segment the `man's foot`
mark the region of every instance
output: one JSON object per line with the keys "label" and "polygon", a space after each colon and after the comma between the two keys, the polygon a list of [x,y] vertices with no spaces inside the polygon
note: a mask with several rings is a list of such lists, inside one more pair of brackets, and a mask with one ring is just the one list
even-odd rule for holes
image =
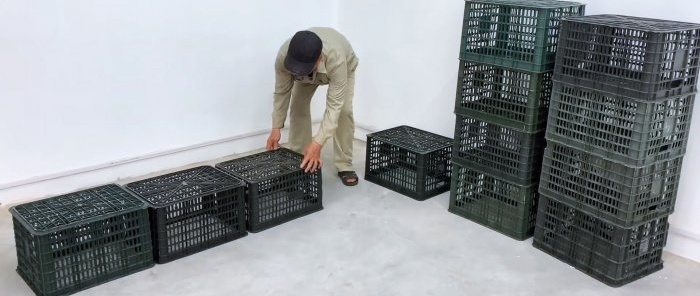
{"label": "man's foot", "polygon": [[358,179],[359,181],[357,174],[353,171],[341,171],[343,172],[338,172],[338,176],[340,177],[343,184],[347,186],[354,186],[358,184]]}

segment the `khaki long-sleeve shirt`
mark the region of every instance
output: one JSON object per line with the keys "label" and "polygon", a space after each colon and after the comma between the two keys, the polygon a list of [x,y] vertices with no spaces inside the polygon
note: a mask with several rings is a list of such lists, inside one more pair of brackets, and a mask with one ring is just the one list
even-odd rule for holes
{"label": "khaki long-sleeve shirt", "polygon": [[290,40],[286,41],[280,48],[275,64],[276,80],[274,96],[274,106],[272,116],[272,128],[283,128],[287,117],[292,90],[295,80],[299,83],[308,83],[322,85],[329,84],[325,112],[318,132],[313,140],[322,145],[334,134],[338,124],[338,118],[344,103],[353,90],[349,89],[347,83],[349,75],[353,75],[358,63],[357,58],[352,47],[346,38],[334,29],[317,27],[308,29],[320,37],[323,45],[321,63],[312,76],[296,77],[289,72],[284,66],[284,62],[289,46]]}

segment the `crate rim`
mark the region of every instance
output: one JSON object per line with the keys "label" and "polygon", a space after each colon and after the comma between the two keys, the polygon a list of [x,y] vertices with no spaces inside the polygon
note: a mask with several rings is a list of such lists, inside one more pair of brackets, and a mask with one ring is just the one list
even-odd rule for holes
{"label": "crate rim", "polygon": [[210,168],[216,171],[222,173],[226,173],[214,167],[206,165],[201,165],[203,166],[199,166],[175,172],[157,176],[128,183],[121,186],[122,188],[138,198],[142,201],[149,207],[157,208],[166,207],[176,203],[186,201],[220,191],[233,189],[242,186],[246,186],[246,183],[236,177],[227,174],[227,177],[231,177],[234,179],[230,182],[238,182],[238,184],[232,184],[221,188],[214,191],[207,191],[190,197],[168,202],[161,204],[155,204],[151,202],[127,186],[129,185],[141,182],[147,180],[167,176],[175,175],[182,172],[192,170],[204,168]]}
{"label": "crate rim", "polygon": [[[411,129],[430,134],[440,138],[445,141],[449,141],[450,143],[443,144],[439,146],[436,145],[437,148],[423,151],[419,152],[411,151],[417,154],[426,154],[434,152],[444,148],[453,146],[454,139],[437,134],[436,133],[406,125],[401,125],[371,133],[366,135],[367,138],[373,137],[378,138],[377,134],[391,130],[395,129],[404,128]],[[390,144],[404,149],[411,150],[415,147],[407,147],[404,145],[389,143]]]}
{"label": "crate rim", "polygon": [[[237,174],[223,167],[226,164],[249,156],[256,155],[252,154],[250,155],[218,163],[214,165],[214,168],[220,171],[238,179],[242,181],[246,187],[252,184],[256,184],[267,181],[277,178],[281,176],[281,174],[279,174],[260,179],[254,182],[250,182],[241,177]],[[319,170],[315,173],[305,173],[301,167],[300,167],[292,171],[287,172],[284,174],[295,173],[301,171],[306,174],[310,175],[321,174],[321,170]],[[279,150],[290,152],[295,154],[302,155],[294,151],[285,147],[281,147],[272,151],[281,151]]]}
{"label": "crate rim", "polygon": [[574,7],[584,7],[587,5],[579,2],[569,1],[558,1],[550,0],[530,1],[508,0],[465,0],[465,2],[470,3],[492,4],[509,6],[514,7],[521,7],[539,9],[552,9]]}
{"label": "crate rim", "polygon": [[571,88],[580,89],[587,90],[591,92],[598,93],[615,98],[623,99],[639,103],[655,103],[662,102],[670,100],[675,99],[685,98],[691,96],[696,96],[700,91],[689,92],[666,97],[662,97],[650,100],[648,99],[643,99],[632,97],[627,95],[606,90],[602,89],[593,88],[572,83],[565,81],[559,79],[553,78],[554,85],[552,89],[552,94],[563,94],[559,87],[564,86],[573,87]]}
{"label": "crate rim", "polygon": [[[700,29],[700,24],[670,20],[649,18],[616,14],[595,14],[597,15],[574,16],[569,16],[563,19],[566,21],[585,24],[597,25],[615,28],[631,29],[641,31],[648,31],[654,33],[668,33],[689,30],[693,30]],[[666,24],[677,26],[674,28],[659,28],[650,24],[646,24],[643,22],[662,22]],[[622,21],[627,23],[621,23],[611,24],[612,20]]]}
{"label": "crate rim", "polygon": [[[131,208],[105,215],[93,217],[83,220],[59,226],[55,226],[44,230],[35,230],[24,218],[21,214],[17,212],[15,208],[24,204],[22,204],[13,206],[8,209],[14,219],[18,221],[33,235],[45,235],[59,231],[59,229],[71,227],[77,225],[87,224],[106,219],[125,214],[133,211],[144,210],[148,209],[148,205],[144,203],[142,199],[132,193],[127,190],[124,191],[135,197],[142,202],[141,206]],[[86,191],[105,186],[114,185],[124,190],[122,186],[112,183],[103,185],[97,186],[77,191],[76,192]],[[70,193],[60,194],[38,200],[39,201],[51,198],[65,195]]]}

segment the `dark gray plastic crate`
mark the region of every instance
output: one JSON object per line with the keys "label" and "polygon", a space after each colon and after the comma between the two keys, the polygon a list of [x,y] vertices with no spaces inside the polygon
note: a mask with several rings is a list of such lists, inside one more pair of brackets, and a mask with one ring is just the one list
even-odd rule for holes
{"label": "dark gray plastic crate", "polygon": [[542,157],[546,143],[544,137],[544,131],[539,131],[535,133],[528,133],[496,124],[463,116],[457,116],[455,128],[455,136],[453,152],[454,162],[459,161],[466,165],[473,167],[493,175],[499,178],[522,184],[535,183],[540,176]]}
{"label": "dark gray plastic crate", "polygon": [[143,202],[117,185],[110,184],[15,206],[10,209],[13,219],[17,257],[17,272],[37,295],[48,296],[72,294],[154,266],[148,210]]}
{"label": "dark gray plastic crate", "polygon": [[623,228],[605,222],[594,216],[589,215],[541,194],[538,208],[536,225],[534,235],[533,246],[600,281],[614,287],[619,287],[655,272],[663,268],[662,254],[668,235],[669,224],[666,217],[650,221],[642,225],[632,228]]}
{"label": "dark gray plastic crate", "polygon": [[540,193],[615,225],[622,227],[631,227],[672,214],[677,196],[683,156],[639,168],[629,167],[558,143],[550,142],[546,150],[540,182]]}
{"label": "dark gray plastic crate", "polygon": [[367,135],[365,179],[378,185],[383,186],[417,200],[424,200],[449,190],[450,182],[452,150],[452,139],[412,127],[406,126],[400,126]]}
{"label": "dark gray plastic crate", "polygon": [[638,100],[555,81],[546,134],[546,139],[577,148],[633,167],[640,167],[685,154],[689,133],[695,95],[692,94],[653,101]]}
{"label": "dark gray plastic crate", "polygon": [[538,199],[537,183],[524,185],[510,182],[480,171],[469,166],[462,165],[456,162],[453,165],[452,181],[449,208],[450,212],[480,224],[517,240],[524,240],[532,236],[536,215],[536,207]]}
{"label": "dark gray plastic crate", "polygon": [[210,166],[201,166],[155,177],[127,184],[126,188],[142,198],[149,206],[152,233],[154,237],[154,256],[157,263],[165,263],[238,239],[247,235],[245,224],[245,183]]}
{"label": "dark gray plastic crate", "polygon": [[552,87],[552,71],[538,73],[519,70],[468,61],[460,61],[459,75],[455,113],[477,119],[484,120],[527,132],[534,132],[545,128]]}
{"label": "dark gray plastic crate", "polygon": [[585,6],[581,3],[561,1],[491,0],[466,1],[465,8],[460,55],[461,59],[513,68],[526,71],[539,72],[547,71],[553,69],[556,53],[561,19],[568,16],[584,14]]}
{"label": "dark gray plastic crate", "polygon": [[322,177],[321,170],[311,173],[305,173],[300,166],[303,155],[284,148],[278,150],[263,152],[224,162],[217,164],[216,167],[246,182],[247,186],[246,195],[247,225],[251,232],[259,232],[270,228],[319,211],[323,209],[322,200]]}
{"label": "dark gray plastic crate", "polygon": [[596,15],[588,16],[571,17],[562,22],[559,48],[555,70],[555,80],[614,93],[643,100],[649,100],[672,97],[689,93],[696,92],[700,54],[700,24],[696,24],[618,15]]}

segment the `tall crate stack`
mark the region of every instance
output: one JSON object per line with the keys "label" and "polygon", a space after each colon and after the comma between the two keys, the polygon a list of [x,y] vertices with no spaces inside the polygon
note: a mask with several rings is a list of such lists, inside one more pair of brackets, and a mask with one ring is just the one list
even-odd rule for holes
{"label": "tall crate stack", "polygon": [[682,164],[688,138],[697,82],[700,58],[700,25],[616,15],[597,15],[582,17],[571,17],[562,22],[559,48],[554,73],[554,83],[546,136],[547,143],[540,182],[540,200],[534,237],[534,246],[610,286],[620,286],[650,274],[663,268],[662,253],[668,234],[668,216],[673,213]]}
{"label": "tall crate stack", "polygon": [[519,240],[527,239],[533,233],[538,195],[538,182],[545,145],[544,137],[561,19],[568,16],[579,16],[584,14],[585,5],[576,2],[550,1],[475,0],[465,2],[458,85],[455,107],[456,118],[453,154],[453,168],[449,211]]}

